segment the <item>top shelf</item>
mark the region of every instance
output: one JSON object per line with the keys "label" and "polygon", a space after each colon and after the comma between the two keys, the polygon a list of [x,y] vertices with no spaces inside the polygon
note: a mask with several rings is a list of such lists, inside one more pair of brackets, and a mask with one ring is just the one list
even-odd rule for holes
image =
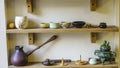
{"label": "top shelf", "polygon": [[8,29],[7,28],[6,33],[60,33],[73,32],[118,32],[119,31],[118,27],[112,26],[111,27],[103,28],[105,29],[101,28],[69,28],[65,29],[61,28],[57,29],[43,28],[29,29]]}

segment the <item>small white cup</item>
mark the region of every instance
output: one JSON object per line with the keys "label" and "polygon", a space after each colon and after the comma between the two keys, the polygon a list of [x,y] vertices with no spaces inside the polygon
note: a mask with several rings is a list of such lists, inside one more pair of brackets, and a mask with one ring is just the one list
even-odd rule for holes
{"label": "small white cup", "polygon": [[28,22],[27,16],[16,16],[15,19],[15,25],[17,29],[22,29],[27,28]]}
{"label": "small white cup", "polygon": [[49,27],[53,29],[59,28],[60,26],[60,24],[58,23],[50,23],[50,26]]}
{"label": "small white cup", "polygon": [[93,65],[97,64],[97,59],[96,58],[92,58],[89,60],[89,64]]}

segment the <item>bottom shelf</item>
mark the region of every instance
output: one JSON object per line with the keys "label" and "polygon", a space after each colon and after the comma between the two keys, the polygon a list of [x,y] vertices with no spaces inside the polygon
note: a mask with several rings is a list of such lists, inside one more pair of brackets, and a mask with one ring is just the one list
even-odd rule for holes
{"label": "bottom shelf", "polygon": [[76,65],[75,62],[71,62],[67,64],[69,65],[65,66],[60,66],[60,63],[57,64],[53,66],[44,66],[43,64],[39,63],[35,62],[37,63],[29,63],[28,65],[24,66],[15,66],[11,65],[7,68],[118,68],[118,65],[116,63],[112,64],[108,64],[102,65],[103,64],[92,65],[86,64],[88,65]]}

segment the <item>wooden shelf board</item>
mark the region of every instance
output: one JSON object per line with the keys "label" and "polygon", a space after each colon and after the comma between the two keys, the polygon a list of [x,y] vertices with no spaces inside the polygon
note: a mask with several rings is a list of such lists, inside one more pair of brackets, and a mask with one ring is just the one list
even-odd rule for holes
{"label": "wooden shelf board", "polygon": [[109,27],[104,29],[102,28],[69,28],[65,29],[61,28],[57,29],[43,28],[29,29],[7,29],[6,32],[9,33],[59,33],[72,32],[117,32],[120,30],[116,27]]}
{"label": "wooden shelf board", "polygon": [[116,64],[111,64],[101,65],[103,64],[92,65],[86,64],[88,65],[77,65],[73,62],[70,63],[69,62],[67,66],[60,66],[60,63],[57,64],[53,66],[45,66],[40,63],[32,63],[28,65],[24,66],[14,66],[12,65],[8,67],[10,68],[118,68],[118,65]]}
{"label": "wooden shelf board", "polygon": [[93,33],[92,31],[91,36],[91,41],[92,43],[96,43],[97,37],[97,33]]}

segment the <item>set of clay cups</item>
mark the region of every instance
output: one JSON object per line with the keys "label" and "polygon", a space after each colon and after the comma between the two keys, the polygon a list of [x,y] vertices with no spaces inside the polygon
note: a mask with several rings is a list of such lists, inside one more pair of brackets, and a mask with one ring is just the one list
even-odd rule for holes
{"label": "set of clay cups", "polygon": [[70,28],[71,24],[70,22],[66,22],[56,23],[53,22],[49,23],[40,23],[40,27],[43,28],[49,28],[53,29],[62,28],[60,27],[65,28]]}
{"label": "set of clay cups", "polygon": [[60,28],[60,24],[58,23],[40,23],[40,27],[43,28],[48,28],[55,29]]}

